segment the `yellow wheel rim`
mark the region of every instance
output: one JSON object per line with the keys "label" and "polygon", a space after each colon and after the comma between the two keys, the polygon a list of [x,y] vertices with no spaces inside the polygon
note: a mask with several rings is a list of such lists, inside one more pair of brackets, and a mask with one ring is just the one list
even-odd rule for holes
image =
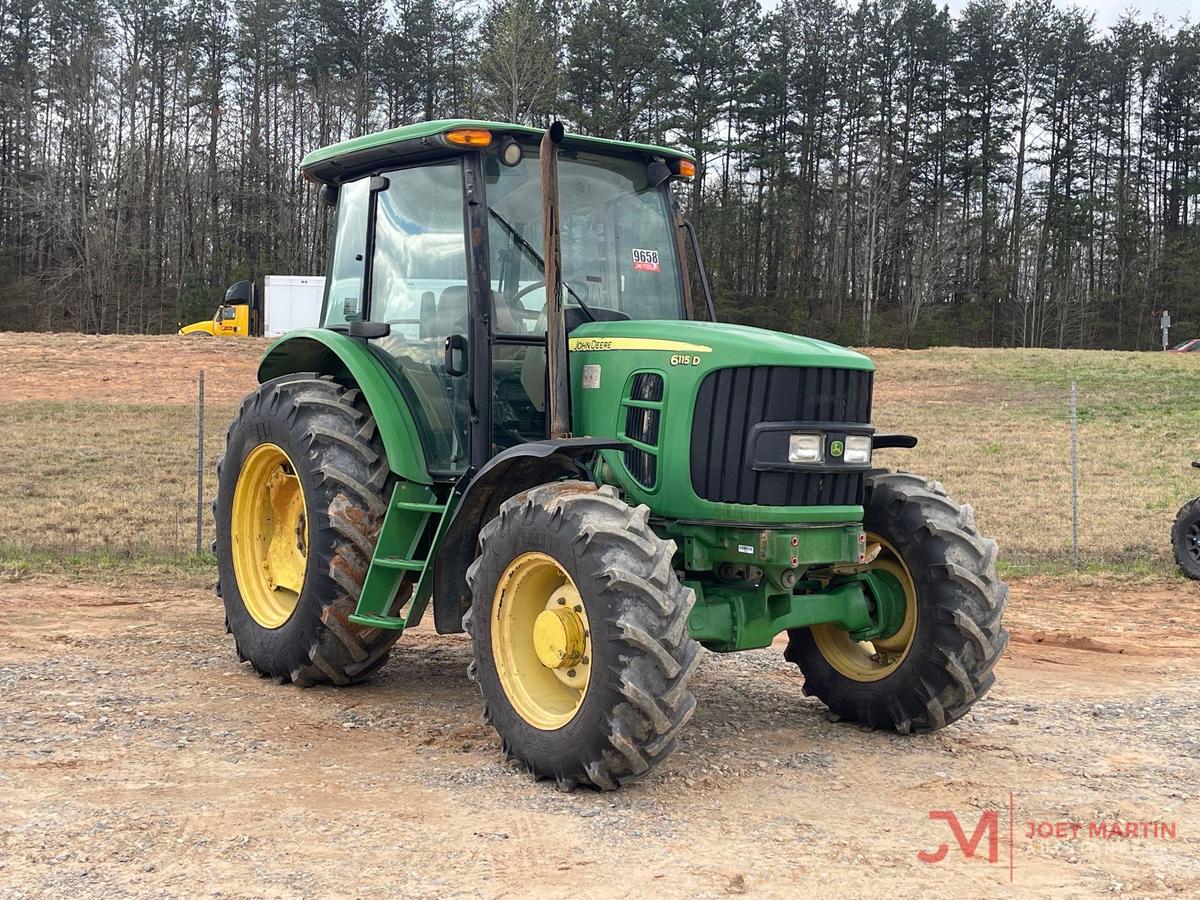
{"label": "yellow wheel rim", "polygon": [[899,582],[905,597],[905,616],[900,629],[890,637],[860,642],[853,640],[847,632],[829,623],[811,626],[810,630],[815,643],[825,660],[842,675],[855,681],[864,682],[878,681],[893,673],[903,663],[911,648],[916,630],[917,618],[916,590],[909,570],[894,547],[878,536],[868,532],[867,542],[879,544],[881,550],[869,568],[889,574]]}
{"label": "yellow wheel rim", "polygon": [[275,444],[265,443],[256,447],[245,459],[234,490],[231,518],[231,537],[234,572],[242,602],[253,619],[264,628],[275,629],[286,623],[295,611],[304,582],[307,565],[308,531],[305,498],[295,468],[287,454]]}
{"label": "yellow wheel rim", "polygon": [[569,723],[581,707],[591,677],[591,640],[587,611],[572,578],[554,558],[541,552],[527,552],[514,559],[501,575],[493,598],[491,626],[492,651],[499,680],[510,703],[526,722],[541,730],[555,730]]}

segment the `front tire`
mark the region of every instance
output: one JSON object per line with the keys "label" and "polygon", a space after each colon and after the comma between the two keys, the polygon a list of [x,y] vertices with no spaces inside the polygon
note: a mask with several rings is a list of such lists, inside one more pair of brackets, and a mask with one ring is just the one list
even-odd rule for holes
{"label": "front tire", "polygon": [[687,622],[695,594],[680,584],[672,567],[675,543],[658,538],[648,525],[648,507],[629,508],[612,488],[568,480],[539,486],[508,500],[481,533],[479,555],[466,574],[474,599],[463,626],[472,635],[476,675],[485,703],[484,717],[499,733],[504,754],[523,762],[536,778],[554,778],[561,790],[586,782],[607,791],[644,776],[674,751],[677,736],[696,706],[688,685],[699,659],[699,645],[691,639]]}
{"label": "front tire", "polygon": [[1172,528],[1172,545],[1175,560],[1182,574],[1189,579],[1200,580],[1200,497],[1187,502],[1179,511]]}
{"label": "front tire", "polygon": [[225,605],[227,630],[233,635],[238,659],[249,662],[260,675],[305,686],[321,683],[348,684],[361,680],[383,665],[399,632],[364,628],[347,621],[355,608],[381,526],[390,484],[390,471],[375,422],[359,390],[343,386],[327,376],[300,373],[266,382],[244,400],[227,434],[226,451],[218,465],[218,490],[214,506],[217,533],[218,593]]}
{"label": "front tire", "polygon": [[881,548],[872,568],[885,584],[895,583],[904,594],[905,612],[899,630],[887,639],[858,643],[830,624],[792,630],[785,657],[800,666],[805,678],[804,693],[819,697],[837,718],[906,733],[937,730],[963,716],[994,684],[993,669],[1009,640],[1001,621],[1009,592],[995,573],[996,543],[979,534],[971,508],[953,503],[940,484],[912,474],[881,472],[868,481],[864,520],[869,544],[878,543]]}

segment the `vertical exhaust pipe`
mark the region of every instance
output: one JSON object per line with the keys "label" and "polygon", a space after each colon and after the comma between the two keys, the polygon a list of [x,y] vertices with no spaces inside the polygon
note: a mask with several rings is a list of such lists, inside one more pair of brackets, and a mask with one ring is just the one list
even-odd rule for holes
{"label": "vertical exhaust pipe", "polygon": [[566,130],[561,122],[555,120],[544,133],[539,149],[542,196],[542,220],[544,240],[543,256],[546,294],[549,437],[555,439],[571,436],[570,405],[570,377],[562,291],[557,152]]}

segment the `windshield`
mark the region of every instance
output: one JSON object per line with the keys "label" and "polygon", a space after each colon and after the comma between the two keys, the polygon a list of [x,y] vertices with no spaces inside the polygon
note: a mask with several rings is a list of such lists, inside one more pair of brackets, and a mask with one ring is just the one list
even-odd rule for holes
{"label": "windshield", "polygon": [[[579,306],[581,318],[680,319],[685,317],[674,230],[666,190],[649,186],[645,163],[636,160],[564,150],[559,153],[560,232],[565,306]],[[545,329],[540,320],[546,301],[541,255],[543,248],[540,171],[536,148],[526,148],[523,160],[514,167],[503,166],[494,152],[485,155],[492,287],[496,297],[496,331],[512,333],[528,333]]]}

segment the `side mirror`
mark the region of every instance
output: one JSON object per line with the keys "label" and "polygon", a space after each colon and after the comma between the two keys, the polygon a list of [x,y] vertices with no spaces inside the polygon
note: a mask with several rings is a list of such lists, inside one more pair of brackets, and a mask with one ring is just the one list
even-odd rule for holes
{"label": "side mirror", "polygon": [[224,304],[236,304],[253,305],[254,289],[254,283],[248,279],[236,282],[230,286],[226,292],[224,299]]}
{"label": "side mirror", "polygon": [[319,192],[319,197],[322,203],[331,207],[336,206],[339,194],[339,186],[328,184],[323,184]]}

